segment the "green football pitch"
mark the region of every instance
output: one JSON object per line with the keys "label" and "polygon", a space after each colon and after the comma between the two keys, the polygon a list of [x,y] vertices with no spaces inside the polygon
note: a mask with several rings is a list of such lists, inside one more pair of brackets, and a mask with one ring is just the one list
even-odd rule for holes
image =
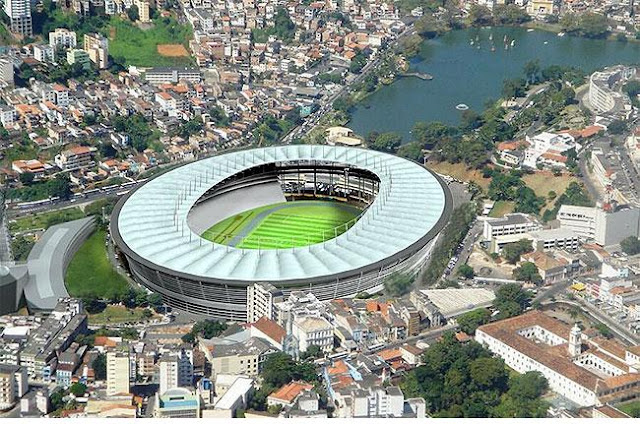
{"label": "green football pitch", "polygon": [[217,223],[202,234],[202,238],[222,244],[226,244],[245,249],[270,249],[299,247],[322,242],[341,234],[353,225],[361,210],[353,206],[330,201],[293,201],[274,204],[254,209],[235,215]]}

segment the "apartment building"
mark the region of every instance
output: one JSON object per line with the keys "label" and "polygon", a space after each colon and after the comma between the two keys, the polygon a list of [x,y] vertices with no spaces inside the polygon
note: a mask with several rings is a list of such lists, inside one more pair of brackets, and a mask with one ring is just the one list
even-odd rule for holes
{"label": "apartment building", "polygon": [[125,395],[130,393],[131,362],[128,348],[121,351],[114,350],[107,352],[107,396]]}
{"label": "apartment building", "polygon": [[90,60],[95,64],[98,69],[106,69],[109,64],[109,46],[108,39],[100,34],[96,33],[84,35],[84,40],[83,49],[88,55]]}
{"label": "apartment building", "polygon": [[32,15],[31,9],[32,3],[30,0],[4,0],[4,11],[9,19],[11,32],[18,34],[24,37],[29,37],[33,36]]}
{"label": "apartment building", "polygon": [[77,45],[77,40],[75,31],[71,31],[65,28],[56,28],[55,30],[49,33],[49,44],[54,50],[59,48],[64,49],[74,49]]}
{"label": "apartment building", "polygon": [[26,368],[14,365],[0,364],[0,408],[5,409],[14,405],[28,390],[27,372]]}
{"label": "apartment building", "polygon": [[66,150],[55,156],[55,164],[61,169],[66,171],[73,170],[93,165],[93,154],[96,149],[92,147],[82,146],[78,146]]}
{"label": "apartment building", "polygon": [[275,302],[283,301],[283,296],[282,291],[267,283],[256,283],[251,285],[247,289],[247,322],[250,323],[258,321],[261,317],[266,317],[272,320],[276,320],[274,305]]}

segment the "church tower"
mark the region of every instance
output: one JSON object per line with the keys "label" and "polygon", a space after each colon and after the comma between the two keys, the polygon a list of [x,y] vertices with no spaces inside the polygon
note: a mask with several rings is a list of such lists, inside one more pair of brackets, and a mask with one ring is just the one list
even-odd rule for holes
{"label": "church tower", "polygon": [[582,350],[581,331],[578,325],[574,324],[573,328],[571,330],[569,338],[569,354],[573,357],[580,355]]}

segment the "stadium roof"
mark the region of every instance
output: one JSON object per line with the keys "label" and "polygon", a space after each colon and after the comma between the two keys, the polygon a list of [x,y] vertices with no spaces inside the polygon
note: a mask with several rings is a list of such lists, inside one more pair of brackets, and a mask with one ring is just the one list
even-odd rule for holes
{"label": "stadium roof", "polygon": [[[301,280],[353,271],[382,261],[412,247],[434,231],[438,231],[437,225],[445,210],[447,197],[439,180],[429,171],[417,164],[395,156],[369,150],[335,146],[290,145],[240,151],[212,157],[186,165],[166,173],[150,181],[131,194],[121,207],[116,219],[119,234],[123,242],[141,259],[171,271],[208,279],[244,282]],[[354,226],[339,236],[325,242],[302,247],[269,250],[241,249],[208,241],[192,231],[187,222],[188,212],[200,197],[210,188],[228,177],[248,168],[268,163],[293,161],[316,160],[346,164],[373,172],[380,178],[379,194]]]}

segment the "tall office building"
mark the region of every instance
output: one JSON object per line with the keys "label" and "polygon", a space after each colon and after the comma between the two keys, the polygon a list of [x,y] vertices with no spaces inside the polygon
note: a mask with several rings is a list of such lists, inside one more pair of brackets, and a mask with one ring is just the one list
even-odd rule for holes
{"label": "tall office building", "polygon": [[4,0],[4,11],[10,21],[10,28],[13,33],[21,35],[25,37],[29,37],[33,36],[31,6],[31,0]]}
{"label": "tall office building", "polygon": [[107,353],[107,395],[112,396],[122,394],[128,394],[130,390],[130,359],[128,351],[111,351]]}

